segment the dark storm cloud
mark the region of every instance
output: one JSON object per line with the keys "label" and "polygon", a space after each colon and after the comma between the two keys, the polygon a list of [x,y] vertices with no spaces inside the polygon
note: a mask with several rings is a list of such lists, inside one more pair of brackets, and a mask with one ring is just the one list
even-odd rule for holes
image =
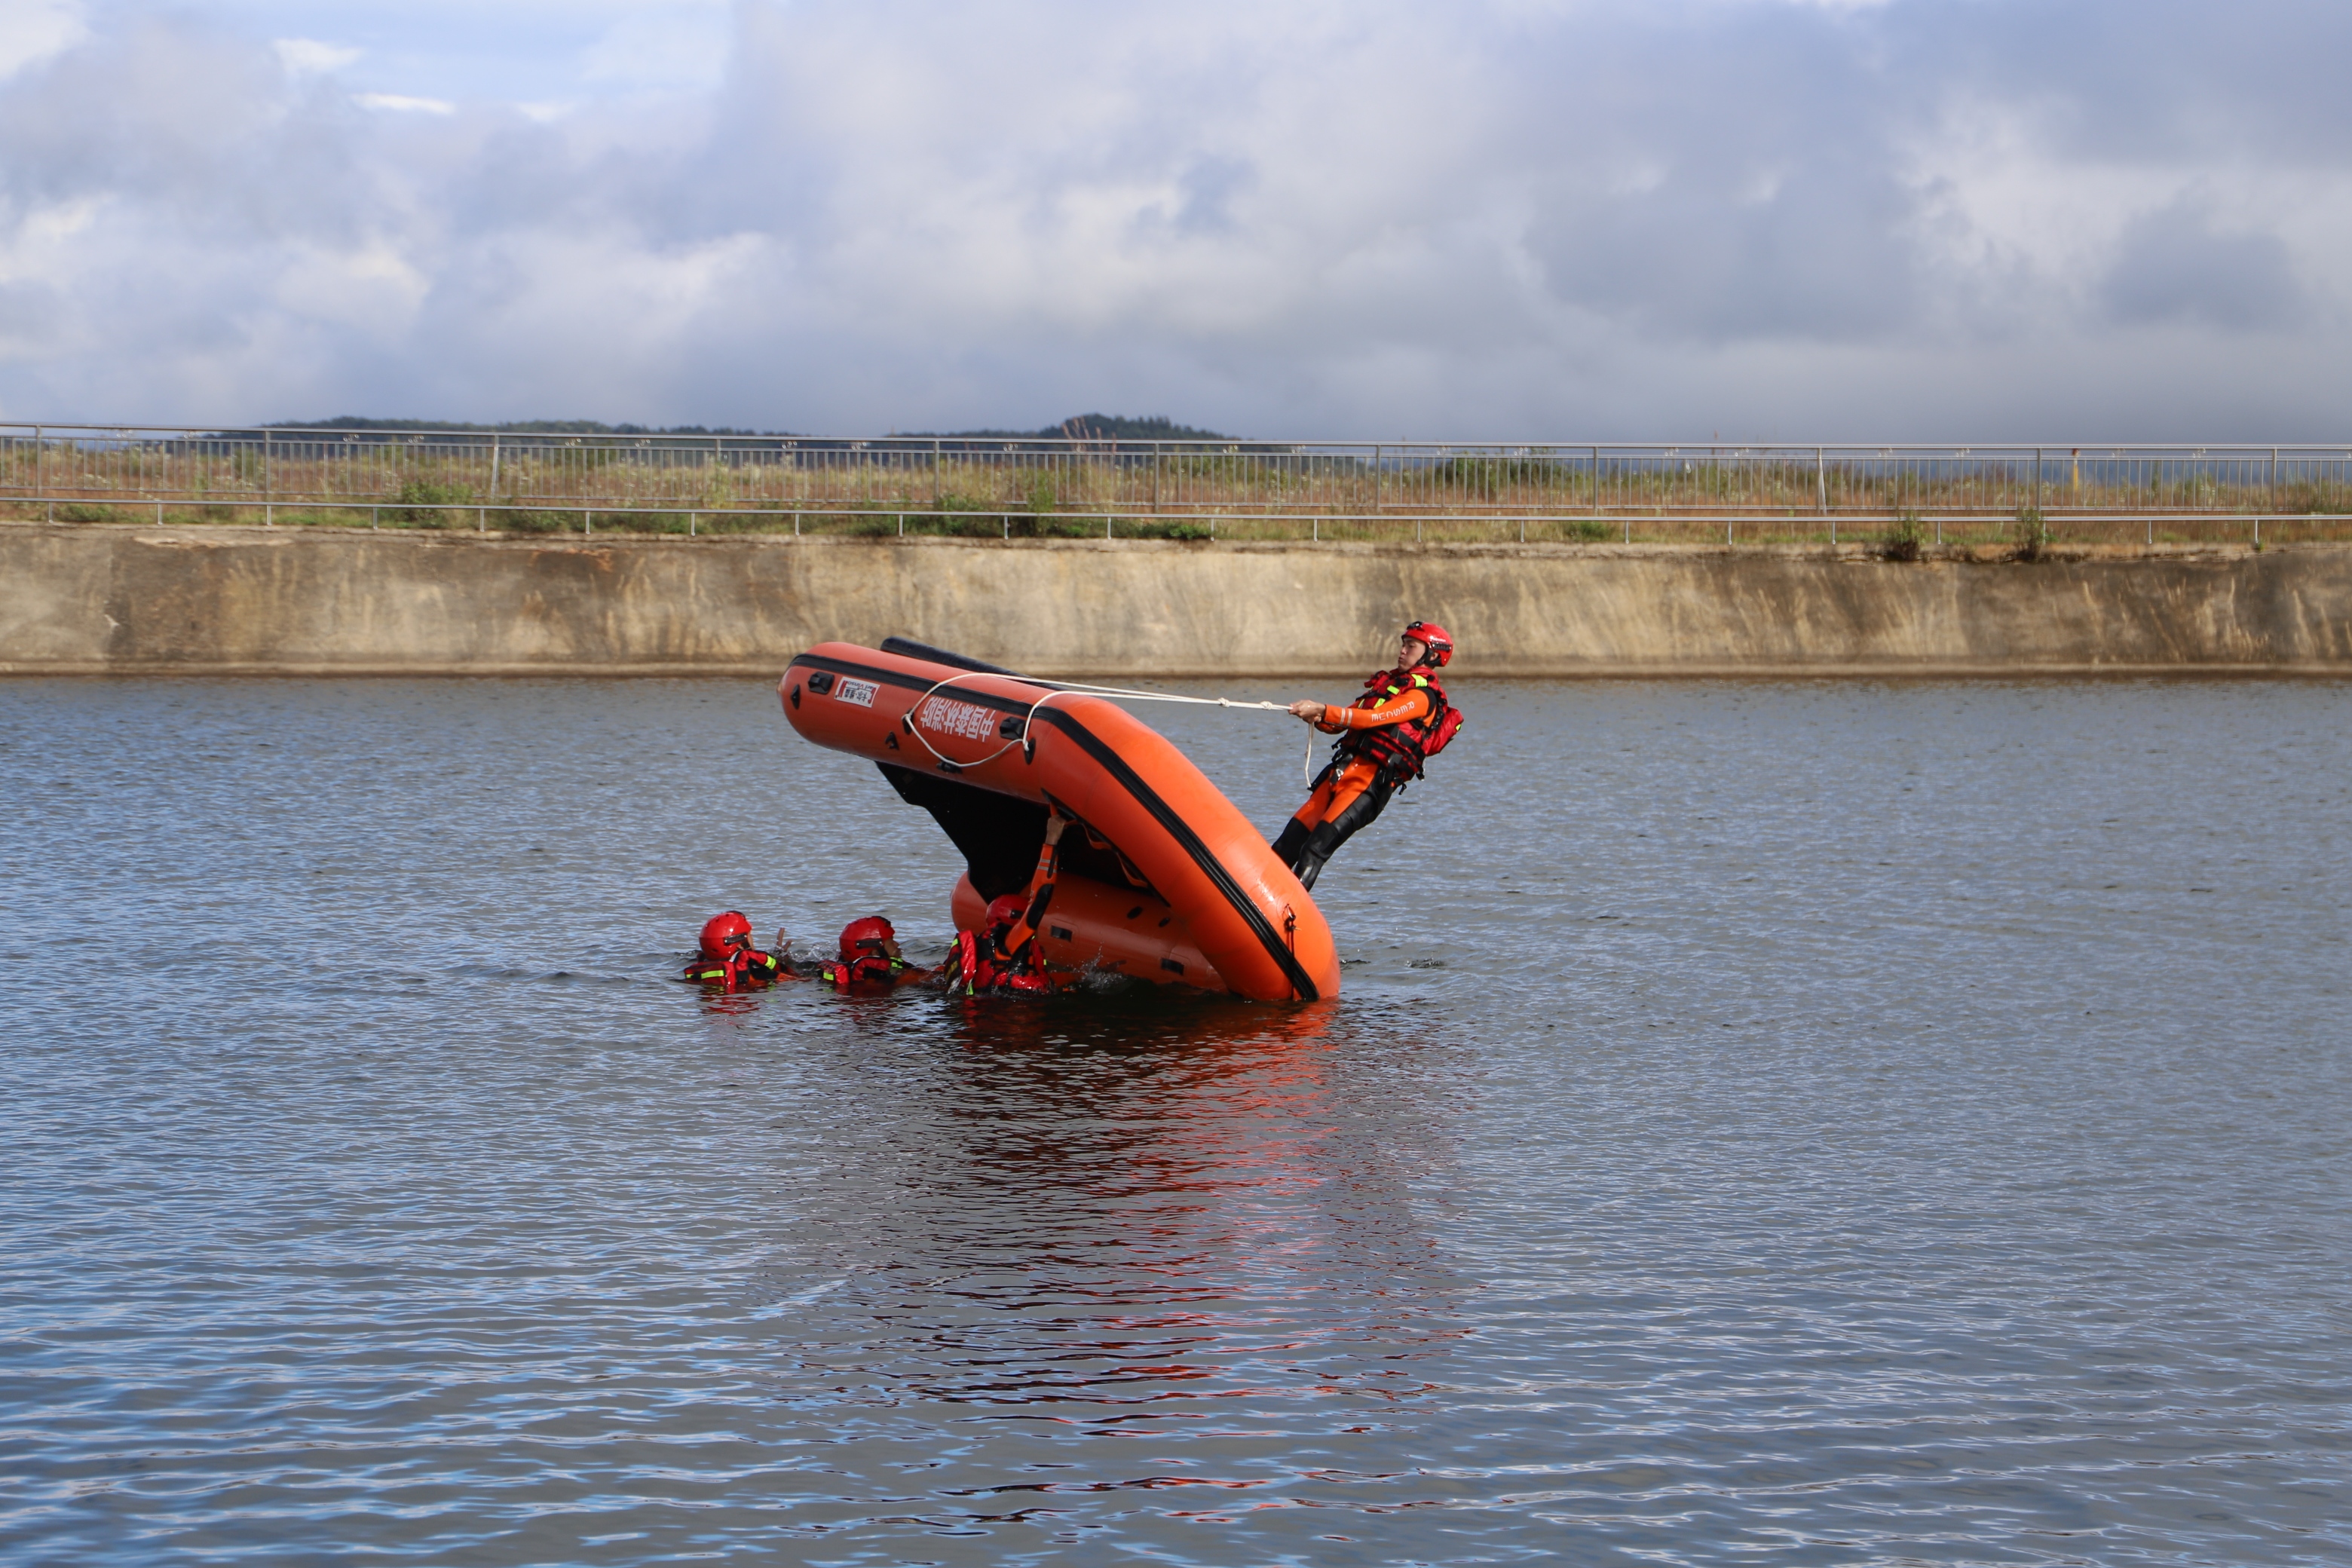
{"label": "dark storm cloud", "polygon": [[274,43],[224,12],[89,8],[80,37],[0,78],[0,403],[9,416],[247,418],[356,409],[482,417],[550,414],[846,429],[1045,420],[1081,407],[1121,406],[1256,431],[1452,434],[2000,434],[2035,421],[2104,434],[2304,435],[2341,430],[2352,121],[2330,78],[2352,27],[2341,7],[1906,0],[1881,5],[1710,0],[1657,4],[1202,4],[1177,9],[746,0],[721,69],[677,86],[539,107],[366,79],[359,46]]}
{"label": "dark storm cloud", "polygon": [[2274,235],[2218,233],[2207,214],[2182,202],[2135,220],[2123,233],[2116,262],[2102,282],[2101,296],[2111,317],[2123,323],[2189,322],[2232,330],[2259,330],[2292,326],[2305,313],[2302,292],[2284,247]]}

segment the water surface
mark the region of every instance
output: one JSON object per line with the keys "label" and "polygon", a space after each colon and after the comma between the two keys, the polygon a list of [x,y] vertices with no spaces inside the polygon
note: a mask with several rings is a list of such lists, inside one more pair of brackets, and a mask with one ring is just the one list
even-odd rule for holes
{"label": "water surface", "polygon": [[[2339,1563],[2352,1554],[2347,853],[2352,847],[2352,688],[2291,684],[1459,684],[1472,726],[1318,889],[1348,958],[1343,998],[1303,1011],[1130,993],[973,1008],[929,996],[851,1002],[803,988],[716,1003],[668,980],[703,917],[730,904],[814,937],[878,909],[928,957],[945,951],[951,851],[866,764],[807,748],[751,683],[27,681],[0,685],[0,1557],[13,1563]],[[1269,829],[1298,796],[1299,727],[1268,716],[1150,710]]]}

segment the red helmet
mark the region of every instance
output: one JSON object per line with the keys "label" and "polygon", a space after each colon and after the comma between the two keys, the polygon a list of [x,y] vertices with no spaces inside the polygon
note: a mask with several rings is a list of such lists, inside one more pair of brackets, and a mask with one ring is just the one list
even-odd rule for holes
{"label": "red helmet", "polygon": [[1020,918],[1026,909],[1026,901],[1018,894],[1004,894],[992,900],[986,908],[986,920],[990,926],[1009,925]]}
{"label": "red helmet", "polygon": [[1434,623],[1417,620],[1407,625],[1401,636],[1423,642],[1426,651],[1422,662],[1434,668],[1442,668],[1449,661],[1454,650],[1454,639],[1444,627]]}
{"label": "red helmet", "polygon": [[895,942],[895,930],[887,920],[878,915],[850,921],[842,931],[839,940],[839,956],[845,962],[858,958],[862,948],[882,952],[884,942]]}
{"label": "red helmet", "polygon": [[751,928],[747,917],[740,911],[730,910],[711,918],[702,928],[699,940],[702,956],[714,959],[728,957],[734,948],[750,946]]}

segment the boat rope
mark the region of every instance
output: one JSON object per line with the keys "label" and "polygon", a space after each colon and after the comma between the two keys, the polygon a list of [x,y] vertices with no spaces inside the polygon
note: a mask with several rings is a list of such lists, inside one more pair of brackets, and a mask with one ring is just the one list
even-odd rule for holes
{"label": "boat rope", "polygon": [[1050,687],[1058,691],[1080,694],[1123,697],[1135,700],[1216,706],[1228,709],[1288,711],[1288,704],[1266,701],[1242,701],[1223,698],[1213,698],[1127,689],[1070,681],[1058,681],[1017,677],[1032,684]]}
{"label": "boat rope", "polygon": [[[1017,746],[1027,748],[1036,712],[1055,697],[1063,695],[1089,695],[1217,707],[1231,710],[1289,712],[1287,704],[1267,701],[1244,701],[1126,689],[1080,682],[1050,680],[995,671],[969,671],[954,674],[935,683],[908,709],[904,727],[940,762],[960,769],[985,765]],[[969,763],[947,757],[933,745],[914,721],[916,714],[933,695],[960,680],[980,678],[987,674],[1049,688],[1047,695],[1028,706],[1019,732],[986,756]],[[1313,765],[1317,735],[1309,727],[1304,764],[1310,788],[1317,773]]]}

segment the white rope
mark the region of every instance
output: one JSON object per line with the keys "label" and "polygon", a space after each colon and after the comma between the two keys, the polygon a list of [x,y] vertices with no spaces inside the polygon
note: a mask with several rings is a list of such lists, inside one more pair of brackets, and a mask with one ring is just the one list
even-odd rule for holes
{"label": "white rope", "polygon": [[1266,701],[1239,701],[1223,698],[1208,698],[1116,688],[1087,683],[1042,680],[1025,677],[1015,677],[1032,684],[1045,686],[1071,693],[1122,697],[1136,700],[1217,706],[1228,709],[1288,711],[1288,704]]}
{"label": "white rope", "polygon": [[940,762],[957,769],[978,767],[993,761],[1016,746],[1025,745],[1035,711],[1060,692],[1051,692],[1029,707],[1024,716],[1021,733],[984,757],[971,762],[964,762],[948,757],[932,745],[916,720],[922,707],[940,689],[961,679],[970,679],[991,672],[960,672],[935,683],[907,710],[905,728]]}
{"label": "white rope", "polygon": [[[1058,695],[1093,695],[1221,707],[1228,709],[1289,712],[1288,705],[1271,701],[1248,701],[1153,692],[1077,682],[1052,681],[997,671],[967,671],[950,676],[934,684],[908,710],[906,728],[938,760],[958,769],[979,767],[997,759],[1016,746],[1027,746],[1035,713]],[[915,720],[921,707],[940,690],[958,681],[990,674],[1050,689],[1047,695],[1029,706],[1024,717],[1021,732],[984,757],[970,762],[950,758],[934,747]],[[1318,732],[1309,725],[1303,765],[1310,790],[1318,772],[1314,765]]]}

